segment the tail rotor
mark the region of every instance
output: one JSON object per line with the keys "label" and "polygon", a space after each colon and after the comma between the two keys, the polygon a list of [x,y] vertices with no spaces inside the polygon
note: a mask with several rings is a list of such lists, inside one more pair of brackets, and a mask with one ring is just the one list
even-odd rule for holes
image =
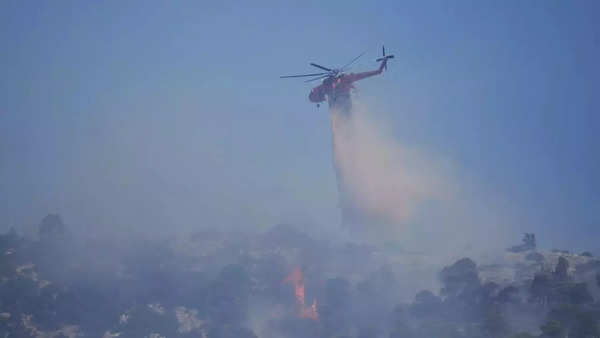
{"label": "tail rotor", "polygon": [[387,57],[385,51],[385,47],[383,44],[382,49],[382,57],[377,59],[376,62],[383,62],[385,61],[384,65],[384,69],[387,70],[387,60],[390,59],[394,58],[394,55],[387,55]]}

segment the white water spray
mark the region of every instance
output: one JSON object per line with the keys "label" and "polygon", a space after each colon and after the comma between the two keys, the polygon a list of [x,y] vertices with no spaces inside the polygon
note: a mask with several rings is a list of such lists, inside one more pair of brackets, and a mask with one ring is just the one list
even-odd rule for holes
{"label": "white water spray", "polygon": [[387,133],[382,125],[378,125],[362,105],[355,103],[350,109],[330,107],[334,167],[338,182],[340,205],[343,225],[351,231],[370,232],[370,228],[384,223],[398,230],[417,213],[420,206],[427,202],[449,198],[452,188],[444,174],[442,161],[434,161],[421,151],[400,145],[396,140]]}

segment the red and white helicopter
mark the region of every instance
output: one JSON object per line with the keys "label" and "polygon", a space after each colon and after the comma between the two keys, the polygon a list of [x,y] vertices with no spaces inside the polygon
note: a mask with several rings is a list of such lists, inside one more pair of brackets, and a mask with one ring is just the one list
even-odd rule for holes
{"label": "red and white helicopter", "polygon": [[382,56],[375,61],[382,62],[377,70],[358,73],[344,73],[353,63],[361,57],[364,53],[358,56],[341,68],[334,69],[322,66],[314,63],[309,64],[326,72],[297,75],[280,76],[283,78],[313,77],[304,82],[309,82],[323,79],[322,84],[312,89],[309,95],[309,100],[315,103],[319,106],[323,102],[328,100],[330,107],[334,105],[338,102],[343,101],[350,98],[350,90],[355,88],[353,83],[368,77],[381,74],[387,67],[387,63],[388,59],[394,58],[394,55],[386,55],[384,45],[382,48]]}

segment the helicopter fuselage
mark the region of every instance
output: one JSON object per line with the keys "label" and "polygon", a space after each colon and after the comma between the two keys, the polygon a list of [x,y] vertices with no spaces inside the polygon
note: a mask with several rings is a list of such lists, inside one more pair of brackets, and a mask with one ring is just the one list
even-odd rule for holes
{"label": "helicopter fuselage", "polygon": [[350,90],[355,88],[353,83],[359,80],[382,73],[384,67],[387,60],[383,61],[380,66],[379,69],[372,71],[358,73],[342,74],[335,76],[328,77],[323,80],[322,84],[312,89],[309,95],[309,99],[311,102],[319,104],[325,101],[330,101],[330,105],[340,97],[350,97]]}
{"label": "helicopter fuselage", "polygon": [[344,96],[349,95],[351,89],[354,88],[352,82],[345,79],[348,76],[341,76],[333,77],[325,79],[322,84],[312,89],[309,95],[309,100],[314,103],[322,103],[328,99],[332,99],[341,95]]}

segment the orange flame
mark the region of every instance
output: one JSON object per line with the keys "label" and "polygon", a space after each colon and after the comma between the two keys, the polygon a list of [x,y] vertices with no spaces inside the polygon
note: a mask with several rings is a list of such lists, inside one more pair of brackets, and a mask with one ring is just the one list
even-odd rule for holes
{"label": "orange flame", "polygon": [[283,281],[283,283],[290,283],[294,286],[295,290],[295,294],[299,309],[298,315],[302,318],[306,318],[316,320],[318,319],[317,302],[315,298],[311,306],[306,306],[305,301],[305,289],[303,281],[302,272],[299,267],[295,267],[292,271]]}

